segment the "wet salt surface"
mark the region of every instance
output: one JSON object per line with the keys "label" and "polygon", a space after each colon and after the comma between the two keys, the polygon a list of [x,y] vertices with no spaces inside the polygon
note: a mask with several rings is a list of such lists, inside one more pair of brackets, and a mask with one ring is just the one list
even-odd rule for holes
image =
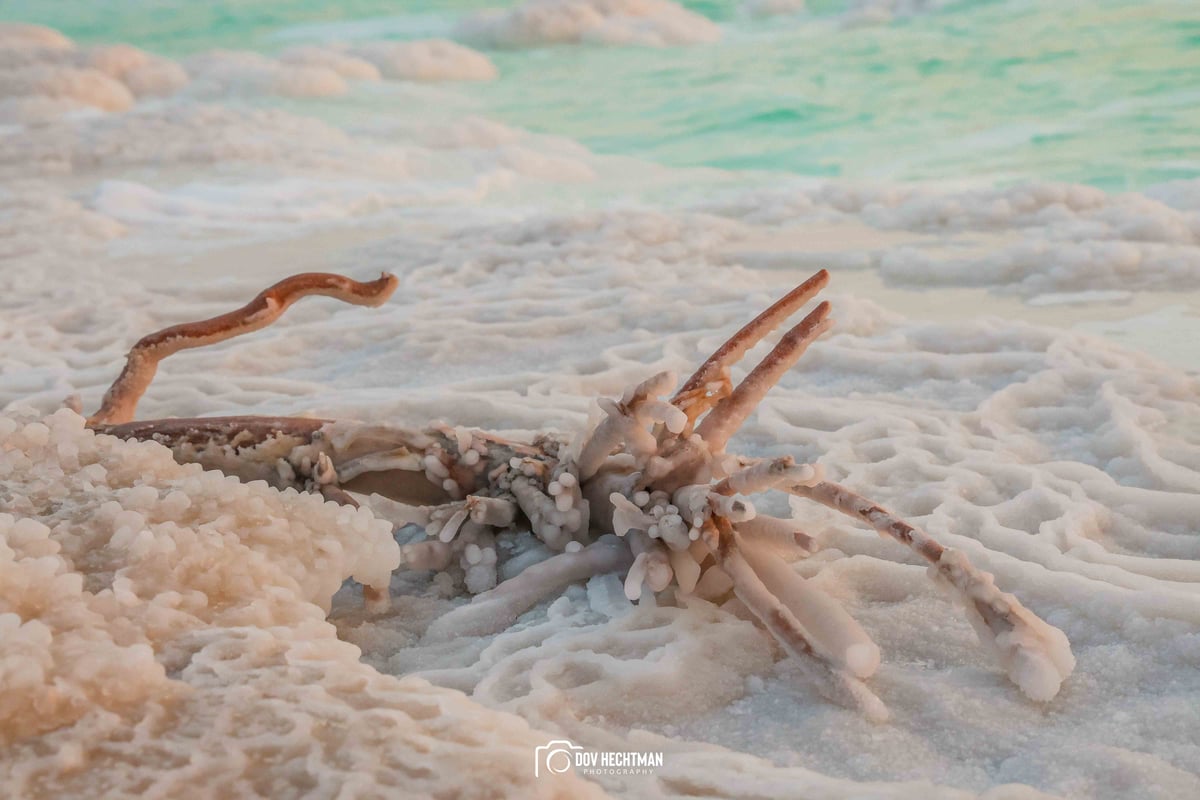
{"label": "wet salt surface", "polygon": [[[600,578],[532,611],[502,634],[438,644],[421,639],[427,625],[458,602],[421,574],[396,574],[394,613],[367,618],[352,587],[335,592],[355,560],[377,569],[390,545],[333,515],[314,536],[339,539],[348,562],[306,560],[268,534],[334,511],[258,488],[241,495],[189,475],[153,447],[103,445],[105,476],[84,474],[77,453],[97,447],[67,414],[43,431],[4,421],[0,579],[0,664],[20,677],[0,689],[6,747],[0,773],[31,796],[146,779],[167,793],[195,781],[283,794],[320,793],[349,780],[377,789],[414,780],[411,765],[394,763],[418,736],[442,766],[420,784],[428,792],[496,785],[575,796],[581,789],[533,781],[532,747],[559,736],[596,749],[666,750],[666,765],[651,778],[602,777],[599,790],[618,796],[959,796],[1180,797],[1198,794],[1200,565],[1200,390],[1195,373],[1199,218],[1192,184],[1140,196],[1047,184],[1011,189],[737,181],[722,173],[670,171],[592,154],[576,144],[465,116],[418,127],[381,111],[373,123],[344,128],[336,100],[307,116],[299,107],[256,108],[231,89],[141,102],[126,114],[71,113],[4,131],[0,166],[13,181],[0,193],[0,407],[24,402],[47,414],[74,392],[93,410],[130,344],[154,328],[224,312],[289,272],[326,268],[365,279],[392,270],[402,283],[390,304],[371,311],[310,299],[254,337],[172,357],[141,405],[141,416],[298,412],[420,426],[433,419],[515,433],[581,428],[597,396],[613,396],[659,369],[687,372],[731,332],[818,266],[831,266],[835,328],[771,394],[733,444],[732,451],[819,461],[837,479],[905,515],[969,557],[1070,638],[1080,665],[1053,702],[1033,704],[1004,678],[958,611],[903,550],[810,503],[793,510],[824,548],[795,568],[845,605],[883,649],[883,665],[870,684],[893,711],[885,727],[824,701],[754,625],[713,606],[634,608]],[[55,683],[79,689],[58,717],[23,705]],[[179,605],[192,590],[233,604],[229,620]],[[209,585],[171,551],[229,560]],[[455,102],[446,89],[382,85],[382,91]],[[248,763],[230,756],[226,742],[253,734],[258,752]],[[134,673],[148,676],[134,695],[109,696]],[[246,702],[271,719],[243,732]],[[119,537],[109,514],[141,513]],[[242,516],[260,519],[262,538],[248,535]],[[638,196],[631,175],[653,184]]]}

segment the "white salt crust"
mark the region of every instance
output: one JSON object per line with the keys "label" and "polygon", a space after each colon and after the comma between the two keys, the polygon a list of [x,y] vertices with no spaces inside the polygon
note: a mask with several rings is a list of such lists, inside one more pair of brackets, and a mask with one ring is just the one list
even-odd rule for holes
{"label": "white salt crust", "polygon": [[[812,504],[795,504],[795,514],[825,548],[794,568],[847,607],[883,652],[871,684],[893,713],[884,729],[823,701],[783,659],[770,666],[769,638],[727,613],[694,609],[631,610],[620,586],[567,592],[569,603],[534,611],[500,636],[424,643],[422,633],[449,605],[415,590],[383,619],[364,618],[356,592],[334,606],[335,621],[373,667],[402,676],[413,672],[524,717],[533,727],[593,747],[667,748],[669,765],[648,784],[611,778],[606,789],[639,797],[688,791],[719,796],[749,785],[766,797],[791,786],[818,795],[866,791],[899,797],[1034,796],[999,785],[1026,782],[1058,793],[1107,797],[1114,785],[1160,786],[1159,797],[1187,796],[1200,782],[1175,753],[1200,737],[1195,718],[1181,714],[1200,692],[1189,669],[1200,631],[1194,527],[1200,463],[1195,420],[1200,394],[1195,378],[1093,337],[993,318],[943,324],[908,321],[865,300],[833,294],[837,326],[768,397],[731,449],[755,455],[795,455],[911,519],[997,576],[997,583],[1070,637],[1079,663],[1049,707],[1028,701],[1005,678],[956,607],[899,548]],[[143,415],[297,412],[421,425],[433,419],[516,432],[582,427],[596,395],[618,396],[625,386],[661,369],[683,372],[786,286],[777,275],[726,264],[724,252],[746,234],[745,222],[710,215],[640,211],[579,214],[406,233],[353,255],[359,278],[386,267],[406,276],[393,304],[369,311],[314,304],[250,339],[169,361],[143,403]],[[123,277],[113,261],[92,262],[67,251],[63,258],[0,274],[5,315],[26,345],[4,351],[10,369],[0,402],[29,398],[48,408],[75,390],[94,406],[129,342],[157,326],[225,311],[261,287],[262,278],[233,276],[220,285],[154,288]],[[734,660],[682,670],[659,656],[696,644]],[[58,247],[87,247],[89,227],[77,210]],[[684,710],[672,704],[680,682],[697,687]],[[73,280],[55,280],[54,264],[73,263]],[[575,663],[583,650],[610,654],[594,663]]]}
{"label": "white salt crust", "polygon": [[494,79],[498,74],[496,68],[486,56],[460,44],[445,40],[436,39],[415,41],[361,43],[350,48],[352,53],[374,65],[384,77],[389,79],[432,82],[449,81],[484,81]]}
{"label": "white salt crust", "polygon": [[285,51],[277,58],[245,51],[217,51],[194,56],[187,61],[188,72],[193,76],[195,93],[203,97],[218,97],[233,94],[260,94],[302,98],[318,98],[347,94],[354,81],[377,81],[381,79],[397,81],[433,82],[491,80],[497,76],[496,68],[486,56],[467,47],[444,40],[419,40],[400,42],[366,42],[353,45],[312,46]]}
{"label": "white salt crust", "polygon": [[0,778],[9,797],[80,796],[214,797],[257,794],[275,797],[379,797],[398,792],[410,797],[598,797],[593,788],[569,775],[533,781],[531,749],[545,740],[514,715],[487,710],[458,693],[417,680],[386,677],[360,662],[358,648],[340,641],[324,618],[330,599],[345,577],[385,585],[400,556],[389,525],[370,514],[292,491],[282,492],[174,463],[165,447],[122,441],[84,431],[82,418],[65,409],[41,420],[28,414],[0,416],[0,744]]}
{"label": "white salt crust", "polygon": [[125,112],[141,99],[171,95],[188,83],[188,76],[178,64],[125,44],[99,46],[77,49],[73,42],[55,31],[39,26],[0,24],[0,105],[0,122],[17,123],[38,122],[80,109],[94,109],[106,112]]}
{"label": "white salt crust", "polygon": [[1078,184],[1036,183],[1001,189],[950,189],[930,187],[876,186],[829,182],[756,192],[705,205],[705,209],[758,226],[794,226],[798,233],[817,223],[860,222],[878,230],[940,235],[938,242],[892,245],[842,253],[819,254],[828,262],[847,268],[875,268],[888,283],[905,288],[982,287],[1025,296],[1064,292],[1195,289],[1200,287],[1200,211],[1194,198],[1200,194],[1200,181],[1178,181],[1150,192],[1114,194]]}

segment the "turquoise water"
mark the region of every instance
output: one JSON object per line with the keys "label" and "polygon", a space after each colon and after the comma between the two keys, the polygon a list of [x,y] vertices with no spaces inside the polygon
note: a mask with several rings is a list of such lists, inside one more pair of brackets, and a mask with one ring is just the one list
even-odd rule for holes
{"label": "turquoise water", "polygon": [[[732,3],[690,3],[690,7],[722,23],[725,38],[718,44],[666,49],[571,46],[489,53],[502,73],[494,83],[461,87],[480,113],[521,127],[571,137],[599,152],[637,156],[672,166],[705,166],[875,180],[988,181],[1002,184],[1027,179],[1078,181],[1111,190],[1137,189],[1170,179],[1200,177],[1200,2],[1042,3],[1012,0],[1005,2],[966,2],[883,26],[845,28],[840,23],[840,3],[812,4],[809,14],[760,20],[746,18]],[[84,42],[125,41],[172,56],[218,47],[275,51],[292,42],[350,38],[403,38],[450,34],[458,17],[489,3],[460,0],[431,4],[404,0],[351,0],[332,5],[300,0],[196,3],[191,0],[142,0],[115,4],[57,0],[34,3],[0,1],[0,17],[47,23]]]}

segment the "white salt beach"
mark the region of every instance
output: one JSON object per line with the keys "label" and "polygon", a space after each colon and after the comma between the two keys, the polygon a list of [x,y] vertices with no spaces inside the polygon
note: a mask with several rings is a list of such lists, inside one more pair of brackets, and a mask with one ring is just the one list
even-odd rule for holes
{"label": "white salt beach", "polygon": [[[184,34],[147,11],[138,31],[0,24],[0,784],[10,797],[438,797],[1187,798],[1200,789],[1200,198],[1193,160],[1144,157],[1128,187],[1047,171],[1063,155],[977,149],[978,173],[829,174],[695,161],[686,148],[658,160],[635,132],[697,113],[681,85],[677,110],[662,117],[648,88],[628,88],[631,113],[584,143],[529,71],[542,70],[602,107],[629,58],[672,73],[790,35],[885,51],[963,20],[1020,19],[1014,4],[733,4],[725,10],[661,1],[534,0],[505,9],[363,7],[324,22],[290,6],[263,27]],[[360,494],[361,507],[175,462],[167,446],[97,433],[84,425],[144,334],[235,310],[270,285],[298,272],[332,272],[365,282],[394,273],[396,291],[376,309],[306,297],[266,329],[164,359],[136,417],[296,416],[438,431],[460,456],[405,468],[458,492],[459,468],[489,463],[499,446],[474,430],[524,443],[561,433],[563,460],[544,494],[516,504],[526,461],[504,470],[504,502],[435,512]],[[588,532],[586,482],[619,459],[646,474],[674,464],[650,451],[692,425],[665,397],[743,325],[823,267],[832,321],[721,449],[712,483],[758,460],[793,456],[792,485],[833,481],[893,511],[951,550],[937,563],[798,491],[755,494],[750,508],[705,492],[639,490],[611,476],[619,502],[610,529]],[[816,656],[797,656],[766,627],[736,563],[704,561],[705,523],[721,515],[740,526],[739,558],[810,636]],[[640,773],[537,770],[538,748],[559,740],[592,752],[662,753],[662,765]],[[1096,25],[1157,24],[1171,9],[1106,3]],[[736,385],[816,303],[816,298],[730,370]],[[1165,149],[1188,114],[1172,94],[1159,107]],[[625,439],[596,456],[584,444],[606,419]],[[841,131],[871,165],[882,157],[860,124]],[[1004,592],[1034,617],[997,632]],[[856,707],[822,681],[843,680],[876,699]],[[960,166],[961,136],[930,156]],[[630,388],[667,371],[652,393],[641,399]],[[364,585],[391,603],[364,603]],[[1080,164],[1103,144],[1087,138]]]}

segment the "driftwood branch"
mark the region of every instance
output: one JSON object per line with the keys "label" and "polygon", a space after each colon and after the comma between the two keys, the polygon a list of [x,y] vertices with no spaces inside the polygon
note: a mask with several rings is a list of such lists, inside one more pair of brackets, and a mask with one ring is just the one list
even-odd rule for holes
{"label": "driftwood branch", "polygon": [[694,421],[707,410],[712,399],[705,397],[708,385],[723,378],[726,370],[741,359],[747,351],[759,342],[822,290],[829,282],[830,276],[827,270],[822,269],[788,293],[737,332],[714,352],[681,387],[672,399],[672,403],[687,412],[690,420]]}
{"label": "driftwood branch", "polygon": [[209,319],[172,326],[142,338],[129,352],[125,367],[105,395],[100,408],[88,421],[89,426],[126,423],[133,419],[138,402],[154,378],[159,361],[178,351],[212,344],[266,327],[275,321],[290,306],[298,300],[309,295],[329,296],[354,305],[377,306],[386,301],[399,284],[395,275],[385,274],[375,281],[363,283],[338,275],[323,273],[303,273],[288,277],[265,290],[240,309]]}
{"label": "driftwood branch", "polygon": [[727,442],[761,402],[767,393],[798,360],[815,340],[833,325],[828,317],[832,306],[826,301],[821,303],[797,325],[789,331],[763,360],[743,380],[729,396],[718,403],[698,427],[697,432],[713,451],[722,450]]}

